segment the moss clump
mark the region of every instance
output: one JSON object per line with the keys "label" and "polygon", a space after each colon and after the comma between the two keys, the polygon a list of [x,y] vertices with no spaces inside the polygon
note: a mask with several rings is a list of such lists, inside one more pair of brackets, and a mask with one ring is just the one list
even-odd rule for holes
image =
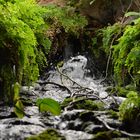
{"label": "moss clump", "polygon": [[118,119],[119,116],[118,113],[112,110],[109,110],[108,112],[109,116],[110,114],[112,118],[117,119]]}
{"label": "moss clump", "polygon": [[106,131],[102,132],[98,132],[93,139],[94,140],[112,140],[113,137],[120,137],[121,135],[119,132],[115,131]]}
{"label": "moss clump", "polygon": [[61,108],[64,108],[69,105],[69,103],[73,101],[73,98],[68,98],[64,99],[64,100],[61,104]]}
{"label": "moss clump", "polygon": [[38,135],[32,136],[28,138],[25,139],[27,140],[65,140],[65,137],[60,135],[55,129],[47,129],[47,130]]}
{"label": "moss clump", "polygon": [[74,108],[78,109],[82,109],[95,110],[102,110],[103,108],[103,104],[101,102],[97,102],[90,100],[85,100],[87,99],[80,101],[76,104],[75,103]]}
{"label": "moss clump", "polygon": [[131,91],[127,96],[127,99],[120,105],[119,110],[119,116],[120,120],[121,120],[125,123],[130,125],[131,128],[132,126],[132,124],[139,125],[139,121],[140,115],[139,117],[140,107],[140,99],[139,95],[135,92]]}
{"label": "moss clump", "polygon": [[71,108],[77,109],[81,109],[94,110],[103,110],[103,103],[95,101],[81,97],[74,99],[73,98],[69,98],[65,99],[61,105],[62,109],[63,108],[67,106],[71,103]]}

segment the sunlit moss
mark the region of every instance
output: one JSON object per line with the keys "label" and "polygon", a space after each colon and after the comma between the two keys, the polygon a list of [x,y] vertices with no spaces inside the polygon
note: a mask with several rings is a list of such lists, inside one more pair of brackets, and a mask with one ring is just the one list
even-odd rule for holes
{"label": "sunlit moss", "polygon": [[26,138],[26,140],[66,140],[64,136],[60,136],[62,135],[59,133],[54,129],[47,129],[47,130],[43,132],[38,135],[29,137],[30,138]]}

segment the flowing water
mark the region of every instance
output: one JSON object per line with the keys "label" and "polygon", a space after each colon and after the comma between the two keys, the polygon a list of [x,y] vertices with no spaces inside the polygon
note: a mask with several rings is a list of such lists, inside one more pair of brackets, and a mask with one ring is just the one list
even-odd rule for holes
{"label": "flowing water", "polygon": [[[81,55],[73,57],[68,60],[64,63],[62,67],[56,68],[46,73],[43,78],[39,80],[39,81],[29,88],[25,86],[21,88],[21,96],[26,99],[30,99],[33,101],[26,103],[25,108],[25,114],[29,114],[22,119],[17,119],[13,112],[13,108],[5,106],[6,107],[0,106],[0,139],[7,140],[21,140],[29,136],[40,133],[48,128],[56,128],[61,134],[65,136],[67,140],[75,140],[90,139],[99,131],[105,130],[104,126],[97,120],[95,119],[94,115],[101,116],[113,125],[118,126],[120,125],[120,122],[109,119],[106,114],[106,111],[99,112],[97,111],[87,111],[83,109],[71,109],[65,108],[62,112],[60,116],[52,116],[48,113],[40,113],[35,103],[37,98],[53,98],[61,103],[64,99],[71,96],[71,97],[83,95],[84,96],[89,95],[89,99],[91,97],[97,99],[96,97],[105,98],[103,101],[105,106],[104,108],[108,109],[112,103],[112,99],[108,96],[107,92],[105,91],[107,87],[101,84],[102,78],[98,79],[96,77],[88,65],[90,63],[86,57]],[[81,112],[85,112],[86,116],[81,116]],[[124,99],[119,98],[118,102],[120,102]],[[85,90],[79,90],[83,88]]]}

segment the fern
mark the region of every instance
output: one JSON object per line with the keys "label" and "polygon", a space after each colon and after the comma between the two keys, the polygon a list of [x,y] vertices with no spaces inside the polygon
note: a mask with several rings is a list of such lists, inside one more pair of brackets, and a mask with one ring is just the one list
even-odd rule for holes
{"label": "fern", "polygon": [[[119,23],[115,23],[114,25],[106,27],[107,28],[102,29],[100,33],[102,34],[103,38],[103,45],[102,47],[103,49],[107,54],[108,55],[111,49],[112,52],[112,64],[114,68],[114,76],[119,86],[123,85],[133,83],[136,85],[134,86],[139,85],[140,77],[140,76],[138,73],[138,72],[140,69],[140,43],[139,39],[140,34],[139,29],[140,31],[140,18],[138,18],[134,20],[133,19],[134,25],[127,25],[125,26]],[[129,80],[131,76],[131,80],[128,81],[128,78]],[[138,12],[137,15],[139,14]]]}
{"label": "fern", "polygon": [[140,68],[140,62],[139,64],[140,57],[139,53],[140,53],[139,49],[140,43],[139,38],[140,32],[139,34],[140,25],[139,27],[140,22],[139,22],[133,26],[132,25],[128,25],[125,27],[123,37],[122,35],[119,39],[119,43],[113,47],[114,49],[113,53],[114,63],[114,70],[116,77],[120,78],[120,80],[123,72],[123,69],[126,69],[126,73],[132,74],[134,77],[136,76],[138,71]]}
{"label": "fern", "polygon": [[[22,83],[29,84],[37,80],[37,79],[39,75],[39,67],[41,68],[47,63],[45,57],[49,50],[51,44],[45,33],[48,27],[45,22],[44,20],[44,16],[46,12],[46,9],[38,5],[37,4],[35,0],[6,0],[8,1],[1,0],[0,3],[1,3],[0,8],[0,48],[1,50],[4,54],[0,56],[0,62],[1,64],[4,58],[5,60],[5,64],[1,66],[0,71],[0,77],[2,77],[2,80],[4,85],[3,92],[11,102],[12,99],[8,97],[12,94],[11,88],[14,83],[17,82],[20,84]],[[8,67],[9,70],[11,74],[10,78],[13,80],[9,80],[8,75],[10,74],[4,69]],[[6,54],[10,55],[7,58]],[[43,61],[42,65],[40,65],[42,61]],[[41,48],[38,47],[40,44]]]}

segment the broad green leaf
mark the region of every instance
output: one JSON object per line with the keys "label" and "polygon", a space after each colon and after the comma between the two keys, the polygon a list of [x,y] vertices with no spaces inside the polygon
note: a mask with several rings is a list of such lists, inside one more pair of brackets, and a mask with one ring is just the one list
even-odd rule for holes
{"label": "broad green leaf", "polygon": [[47,113],[49,111],[50,112],[54,115],[60,115],[61,109],[61,108],[58,102],[50,98],[46,98],[42,99],[38,99],[36,103],[37,103],[37,107],[38,106],[40,111],[42,112],[46,111]]}
{"label": "broad green leaf", "polygon": [[25,113],[24,112],[24,107],[21,101],[19,99],[15,105],[14,111],[15,113],[18,117],[19,118],[23,118]]}

